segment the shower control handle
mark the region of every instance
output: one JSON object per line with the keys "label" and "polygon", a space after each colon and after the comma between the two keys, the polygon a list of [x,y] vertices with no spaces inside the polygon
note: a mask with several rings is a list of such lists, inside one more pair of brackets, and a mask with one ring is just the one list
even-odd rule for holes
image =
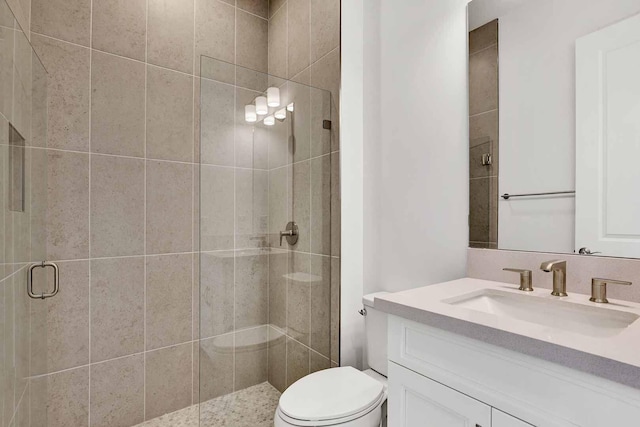
{"label": "shower control handle", "polygon": [[298,227],[296,223],[292,221],[289,221],[286,226],[285,231],[280,231],[280,246],[282,246],[283,237],[285,237],[289,245],[295,245],[298,240]]}

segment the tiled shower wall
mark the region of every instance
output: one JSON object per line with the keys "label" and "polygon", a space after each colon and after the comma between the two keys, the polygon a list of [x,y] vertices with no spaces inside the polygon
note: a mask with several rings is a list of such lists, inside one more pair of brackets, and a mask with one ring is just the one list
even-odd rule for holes
{"label": "tiled shower wall", "polygon": [[[285,331],[287,339],[270,341],[268,374],[270,383],[281,391],[304,375],[339,363],[340,210],[339,181],[340,144],[339,135],[340,35],[340,0],[271,0],[269,14],[269,74],[330,91],[332,127],[330,143],[324,145],[315,130],[318,123],[311,123],[311,135],[304,139],[305,130],[295,129],[297,141],[301,141],[282,163],[270,162],[269,173],[270,199],[269,211],[270,223],[270,240],[273,247],[278,247],[278,232],[293,218],[301,229],[298,243],[293,246],[284,245],[285,251],[273,251],[270,256],[269,269],[269,319],[271,325]],[[288,197],[292,208],[292,218],[287,218],[278,211],[278,197]],[[291,193],[282,195],[270,190],[281,187],[283,180],[292,182]],[[296,276],[282,279],[282,271],[293,272]],[[310,121],[321,119],[311,114]],[[313,88],[311,94],[311,106],[314,102]]]}
{"label": "tiled shower wall", "polygon": [[[469,115],[470,138],[469,161],[470,180],[469,203],[470,208],[469,221],[469,243],[471,247],[497,248],[498,228],[498,181],[499,159],[499,142],[498,119],[499,115],[498,76],[498,20],[495,20],[469,33]],[[492,164],[483,166],[482,156],[486,154],[492,155]]]}
{"label": "tiled shower wall", "polygon": [[[276,54],[284,49],[288,75],[331,90],[337,101],[339,81],[339,1],[297,0],[269,6],[267,1],[236,0],[33,0],[31,11],[31,39],[49,72],[49,115],[47,155],[48,167],[48,257],[61,267],[61,294],[47,302],[47,364],[39,367],[38,388],[46,392],[45,402],[36,403],[46,410],[49,426],[128,426],[198,402],[199,296],[198,292],[199,204],[198,187],[199,137],[200,55],[205,55],[264,72],[270,71]],[[292,362],[286,382],[313,369],[311,343],[293,339],[278,355]],[[321,257],[332,264],[333,286],[338,286],[339,208],[336,159],[332,195],[334,249]],[[202,390],[213,390],[210,398],[230,390],[216,386],[225,382],[207,372],[215,384],[202,384]],[[244,366],[240,357],[234,357],[234,389],[240,388]],[[277,41],[278,18],[285,16],[286,37]],[[251,280],[256,280],[257,264],[244,267]],[[338,356],[323,352],[322,367]],[[337,136],[328,154],[338,159]],[[332,131],[337,135],[337,112]],[[246,302],[236,299],[236,306]]]}

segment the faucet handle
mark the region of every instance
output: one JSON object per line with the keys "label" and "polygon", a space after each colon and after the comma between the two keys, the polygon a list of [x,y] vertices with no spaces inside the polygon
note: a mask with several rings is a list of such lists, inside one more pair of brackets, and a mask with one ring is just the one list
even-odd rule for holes
{"label": "faucet handle", "polygon": [[633,283],[626,281],[622,281],[610,279],[598,278],[592,278],[592,292],[591,296],[590,301],[598,303],[608,303],[606,296],[606,288],[607,284],[624,285],[630,285]]}
{"label": "faucet handle", "polygon": [[503,268],[503,271],[515,272],[520,274],[520,285],[519,290],[528,292],[533,291],[532,282],[532,271],[530,270],[523,269],[507,268]]}

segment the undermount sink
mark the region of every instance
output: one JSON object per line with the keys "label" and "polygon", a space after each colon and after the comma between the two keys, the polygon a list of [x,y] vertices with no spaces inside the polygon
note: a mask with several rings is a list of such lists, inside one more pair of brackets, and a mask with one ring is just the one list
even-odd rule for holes
{"label": "undermount sink", "polygon": [[592,337],[612,337],[622,332],[640,317],[633,313],[595,306],[584,305],[572,302],[565,301],[557,297],[547,297],[531,294],[520,294],[493,289],[484,289],[443,300],[444,303],[501,317],[523,321]]}

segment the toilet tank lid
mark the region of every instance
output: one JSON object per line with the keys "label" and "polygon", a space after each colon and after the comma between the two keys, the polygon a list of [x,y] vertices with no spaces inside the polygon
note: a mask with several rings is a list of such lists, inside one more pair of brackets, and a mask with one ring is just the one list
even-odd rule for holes
{"label": "toilet tank lid", "polygon": [[377,292],[364,295],[362,300],[363,304],[367,307],[374,307],[374,300],[377,295],[379,297],[390,293],[386,292],[382,291],[383,292]]}

